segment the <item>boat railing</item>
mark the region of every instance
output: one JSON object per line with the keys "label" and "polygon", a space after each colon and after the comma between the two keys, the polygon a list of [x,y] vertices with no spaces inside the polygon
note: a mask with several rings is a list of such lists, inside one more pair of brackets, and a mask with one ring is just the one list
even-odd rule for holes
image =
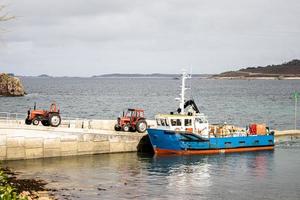
{"label": "boat railing", "polygon": [[[205,135],[203,132],[195,130],[194,131],[193,133],[206,137],[226,138],[227,137],[242,137],[247,136],[266,135],[274,135],[274,130],[270,130],[266,125],[265,127],[265,131],[263,131],[255,133],[251,133],[248,127],[244,128],[238,126],[226,124],[210,124],[207,135],[206,133]],[[190,131],[184,130],[180,132],[182,132],[188,134],[190,133]]]}

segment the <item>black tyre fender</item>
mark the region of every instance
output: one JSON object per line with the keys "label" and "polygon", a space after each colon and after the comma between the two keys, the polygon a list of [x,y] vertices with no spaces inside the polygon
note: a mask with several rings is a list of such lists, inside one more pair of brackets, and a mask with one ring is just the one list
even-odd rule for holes
{"label": "black tyre fender", "polygon": [[114,127],[115,131],[121,131],[121,127],[117,124],[116,123]]}
{"label": "black tyre fender", "polygon": [[32,124],[32,120],[31,120],[27,118],[25,120],[25,124],[27,125],[31,125]]}
{"label": "black tyre fender", "polygon": [[61,118],[59,114],[57,113],[53,113],[49,114],[48,120],[50,125],[53,127],[58,127],[61,123]]}
{"label": "black tyre fender", "polygon": [[144,120],[139,120],[136,124],[136,130],[140,133],[144,133],[147,129],[147,122]]}

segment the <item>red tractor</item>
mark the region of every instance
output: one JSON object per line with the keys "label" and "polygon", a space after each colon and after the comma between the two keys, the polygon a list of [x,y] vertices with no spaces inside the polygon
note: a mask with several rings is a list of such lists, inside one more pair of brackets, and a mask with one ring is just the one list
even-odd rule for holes
{"label": "red tractor", "polygon": [[38,125],[40,121],[44,126],[48,126],[57,127],[61,124],[60,110],[57,107],[55,103],[52,103],[49,111],[47,110],[37,110],[36,107],[36,103],[34,104],[34,108],[31,112],[31,109],[28,110],[28,115],[25,121],[25,124],[30,125],[30,124],[37,125]]}
{"label": "red tractor", "polygon": [[138,131],[139,133],[143,133],[145,132],[147,128],[147,124],[146,119],[144,116],[144,110],[140,109],[128,109],[125,113],[123,110],[123,114],[122,116],[118,118],[117,123],[115,126],[115,130],[117,131],[121,131],[121,130],[126,132],[131,131]]}

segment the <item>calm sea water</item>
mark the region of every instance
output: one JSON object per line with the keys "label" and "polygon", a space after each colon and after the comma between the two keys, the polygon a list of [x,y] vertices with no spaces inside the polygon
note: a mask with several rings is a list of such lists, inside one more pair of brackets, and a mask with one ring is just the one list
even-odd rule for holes
{"label": "calm sea water", "polygon": [[[154,118],[155,114],[160,113],[168,113],[171,111],[176,111],[178,104],[174,99],[179,96],[180,88],[180,80],[167,79],[125,78],[120,79],[114,78],[104,78],[100,79],[94,78],[22,78],[28,94],[26,97],[12,98],[0,97],[0,112],[4,111],[22,113],[26,114],[27,109],[37,102],[38,107],[47,109],[52,101],[56,101],[60,106],[63,117],[97,118],[98,119],[115,119],[124,108],[131,107],[144,108],[148,118]],[[291,97],[291,93],[296,90],[300,92],[300,80],[255,80],[251,81],[239,80],[222,80],[192,79],[190,86],[192,88],[188,95],[193,97],[201,111],[207,115],[210,123],[216,123],[223,122],[232,123],[243,127],[252,122],[258,122],[267,123],[272,129],[293,129],[294,125],[294,103]]]}
{"label": "calm sea water", "polygon": [[[23,178],[40,178],[49,182],[48,187],[58,189],[56,194],[63,199],[188,199],[300,199],[300,144],[298,140],[277,145],[274,151],[270,151],[202,156],[182,156],[158,157],[151,155],[142,155],[135,153],[111,154],[62,158],[55,158],[5,162],[4,164],[20,172]],[[179,93],[179,81],[170,79],[123,79],[45,78],[26,78],[22,79],[29,95],[18,98],[0,98],[0,111],[6,111],[24,113],[36,101],[40,107],[48,107],[51,101],[55,101],[59,104],[64,117],[74,117],[108,119],[115,119],[123,108],[130,107],[145,108],[148,118],[154,118],[155,113],[175,111],[178,107],[174,99]],[[290,96],[294,90],[300,90],[300,81],[272,81],[258,80],[254,81],[232,80],[215,80],[193,79],[191,86],[193,97],[202,111],[207,114],[211,123],[220,122],[226,122],[244,126],[251,122],[265,122],[275,129],[293,129],[294,104]]]}
{"label": "calm sea water", "polygon": [[22,161],[11,161],[4,164],[20,172],[22,178],[40,178],[49,182],[48,187],[58,189],[57,196],[62,199],[175,199],[230,199],[234,200],[247,199],[267,199],[300,200],[300,177],[299,173],[300,161],[300,142],[296,141],[277,145],[275,151],[269,151],[229,154],[223,154],[204,156],[181,156],[159,157],[134,153],[110,154],[61,158],[42,159]]}

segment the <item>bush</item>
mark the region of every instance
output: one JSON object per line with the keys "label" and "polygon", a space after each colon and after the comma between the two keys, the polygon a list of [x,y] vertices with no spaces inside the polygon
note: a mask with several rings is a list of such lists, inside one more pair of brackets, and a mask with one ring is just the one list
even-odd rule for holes
{"label": "bush", "polygon": [[3,172],[0,168],[0,200],[25,200],[29,199],[25,196],[24,197],[16,193],[15,188],[8,183],[8,178],[5,172]]}

